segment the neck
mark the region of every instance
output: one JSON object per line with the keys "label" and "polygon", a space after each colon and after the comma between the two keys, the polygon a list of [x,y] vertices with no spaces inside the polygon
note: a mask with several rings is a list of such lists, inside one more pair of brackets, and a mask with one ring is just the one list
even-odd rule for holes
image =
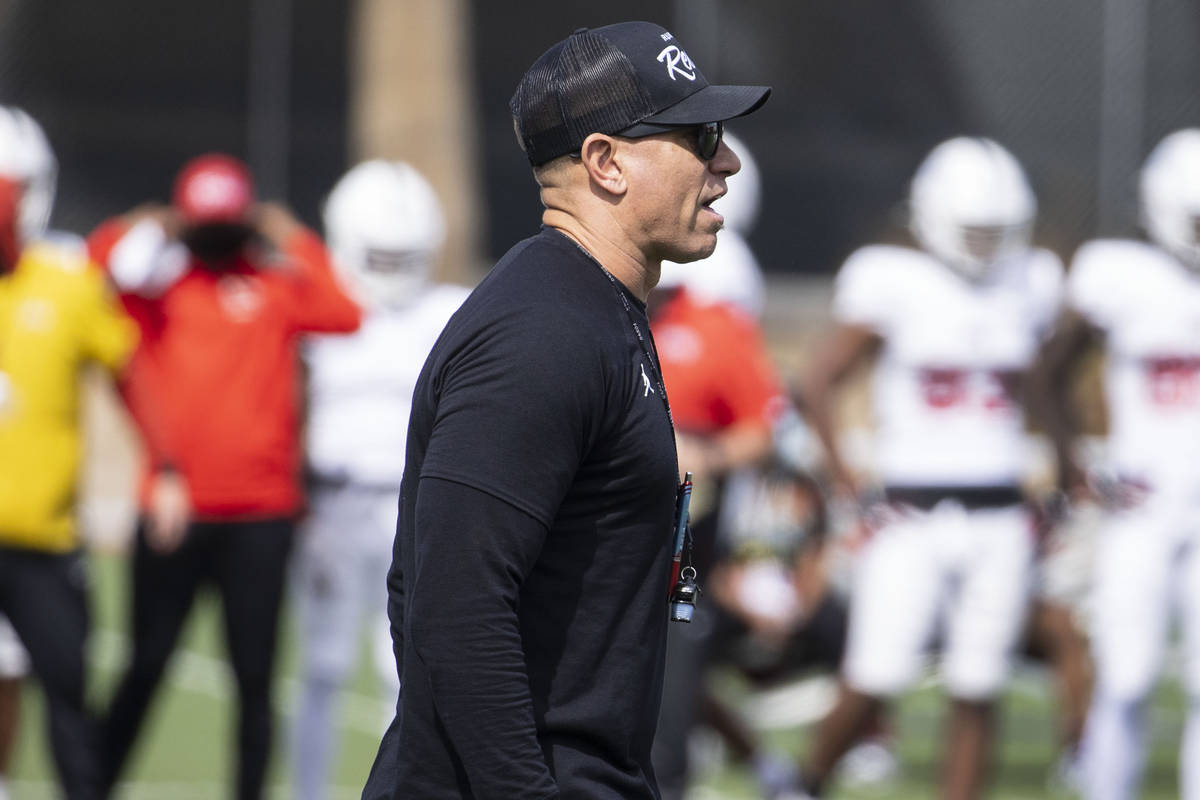
{"label": "neck", "polygon": [[556,208],[548,208],[543,214],[543,223],[567,236],[584,249],[630,291],[636,297],[645,303],[651,291],[658,282],[661,269],[661,261],[650,261],[624,237],[615,234],[603,226],[589,224],[578,217]]}

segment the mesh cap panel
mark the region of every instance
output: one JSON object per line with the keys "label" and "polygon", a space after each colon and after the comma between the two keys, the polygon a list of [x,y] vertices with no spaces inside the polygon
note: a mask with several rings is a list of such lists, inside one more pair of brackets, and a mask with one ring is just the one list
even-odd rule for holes
{"label": "mesh cap panel", "polygon": [[628,58],[605,38],[586,30],[572,35],[543,54],[524,76],[510,103],[518,138],[531,163],[536,166],[560,156],[578,151],[584,139],[593,132],[611,134],[626,129],[654,112],[653,104]]}

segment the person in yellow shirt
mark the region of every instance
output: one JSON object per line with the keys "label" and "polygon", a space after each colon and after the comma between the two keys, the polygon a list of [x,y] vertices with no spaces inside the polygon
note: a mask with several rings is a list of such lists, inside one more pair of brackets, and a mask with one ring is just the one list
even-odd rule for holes
{"label": "person in yellow shirt", "polygon": [[63,791],[70,800],[100,798],[95,725],[85,703],[85,646],[89,629],[86,567],[75,519],[75,489],[81,454],[80,426],[81,372],[91,362],[115,371],[123,365],[135,346],[136,327],[121,311],[99,267],[89,261],[83,239],[63,234],[44,234],[51,203],[45,196],[45,170],[30,170],[35,150],[54,162],[38,124],[17,109],[0,107],[0,607],[23,644],[46,696],[51,746]]}

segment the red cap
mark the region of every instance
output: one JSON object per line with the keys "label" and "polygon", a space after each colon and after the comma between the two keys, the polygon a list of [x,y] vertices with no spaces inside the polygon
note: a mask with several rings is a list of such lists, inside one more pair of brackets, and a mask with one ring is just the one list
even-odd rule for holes
{"label": "red cap", "polygon": [[253,180],[246,165],[238,159],[222,154],[214,153],[196,157],[183,166],[176,179],[173,191],[173,203],[187,225],[199,225],[215,223],[242,224],[247,223],[254,200]]}

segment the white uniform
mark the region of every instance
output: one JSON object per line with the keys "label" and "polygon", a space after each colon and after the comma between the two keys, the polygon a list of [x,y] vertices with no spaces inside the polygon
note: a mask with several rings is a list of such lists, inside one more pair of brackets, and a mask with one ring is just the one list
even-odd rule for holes
{"label": "white uniform", "polygon": [[[1160,673],[1173,608],[1180,609],[1185,650],[1184,678],[1192,707],[1200,702],[1200,462],[1195,445],[1200,441],[1200,276],[1160,249],[1140,242],[1111,240],[1088,243],[1078,251],[1068,282],[1068,303],[1107,335],[1106,390],[1110,427],[1106,457],[1108,471],[1147,487],[1145,498],[1134,507],[1112,513],[1100,532],[1095,575],[1092,638],[1098,679],[1084,746],[1089,798],[1133,797],[1141,765],[1140,709]],[[1184,798],[1200,798],[1200,721],[1190,712],[1181,760]]]}
{"label": "white uniform", "polygon": [[940,620],[945,622],[943,676],[950,694],[961,699],[987,699],[1001,690],[1027,606],[1033,548],[1031,525],[1025,509],[1014,501],[970,510],[953,497],[973,489],[1014,489],[1020,485],[1031,456],[1022,410],[1015,394],[1021,375],[1035,360],[1042,338],[1058,312],[1063,281],[1061,262],[1049,251],[1037,250],[999,262],[982,282],[969,282],[925,252],[900,247],[870,246],[853,253],[837,277],[834,311],[839,323],[869,327],[884,340],[874,376],[875,463],[878,480],[891,489],[932,490],[948,497],[925,511],[905,505],[867,542],[856,567],[845,675],[850,685],[867,694],[883,696],[900,693],[918,676],[922,650],[930,641]]}
{"label": "white uniform", "polygon": [[432,285],[405,308],[372,310],[355,334],[312,337],[306,345],[305,358],[309,372],[307,456],[317,483],[310,494],[309,513],[301,528],[297,577],[306,675],[337,685],[347,676],[355,661],[361,622],[368,614],[374,621],[373,639],[381,673],[394,689],[399,689],[386,617],[387,590],[385,585],[397,515],[397,500],[404,464],[407,428],[412,393],[426,357],[443,328],[470,291],[458,286]]}

